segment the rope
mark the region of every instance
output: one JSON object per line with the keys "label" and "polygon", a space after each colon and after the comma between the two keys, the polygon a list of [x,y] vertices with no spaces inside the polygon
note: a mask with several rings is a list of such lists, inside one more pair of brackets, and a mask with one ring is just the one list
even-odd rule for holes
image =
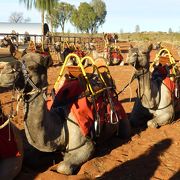
{"label": "rope", "polygon": [[8,118],[1,126],[0,124],[0,129],[2,129],[9,124],[10,120],[10,118]]}

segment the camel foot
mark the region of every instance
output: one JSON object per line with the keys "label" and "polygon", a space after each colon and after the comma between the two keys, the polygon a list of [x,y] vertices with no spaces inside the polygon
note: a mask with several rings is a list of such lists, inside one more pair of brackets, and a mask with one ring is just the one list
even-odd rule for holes
{"label": "camel foot", "polygon": [[147,122],[147,126],[153,128],[158,128],[158,126],[157,122],[154,121],[154,120],[150,120]]}
{"label": "camel foot", "polygon": [[60,162],[58,165],[56,170],[58,171],[56,172],[67,175],[72,175],[75,169],[74,169],[72,165],[71,165],[66,162]]}

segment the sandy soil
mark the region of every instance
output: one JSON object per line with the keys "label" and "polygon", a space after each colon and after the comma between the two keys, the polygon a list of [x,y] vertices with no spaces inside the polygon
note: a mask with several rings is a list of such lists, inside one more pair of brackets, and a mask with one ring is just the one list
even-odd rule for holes
{"label": "sandy soil", "polygon": [[[58,153],[41,153],[30,146],[26,141],[23,129],[23,109],[20,105],[18,116],[14,118],[15,124],[21,129],[24,139],[25,153],[25,157],[22,170],[16,179],[17,180],[30,180],[34,179],[38,180],[77,179],[104,179],[135,180],[180,180],[180,122],[180,118],[176,116],[176,121],[173,123],[157,129],[153,129],[144,127],[132,129],[132,134],[130,139],[124,140],[115,137],[101,146],[97,148],[94,158],[82,165],[76,175],[68,176],[59,174],[50,170],[51,167],[61,161],[61,158]],[[113,78],[114,78],[118,92],[122,90],[132,77],[133,71],[132,67],[126,66],[114,66],[109,68]],[[136,88],[137,84],[135,80],[124,92],[119,95],[119,98],[128,115],[131,113],[136,95]],[[0,93],[1,102],[3,106],[3,110],[6,114],[10,113],[11,108],[16,106],[12,97],[13,96],[12,92],[1,88]],[[60,70],[60,66],[49,68],[48,75],[49,89],[51,89],[57,77]],[[27,164],[26,159],[32,159],[32,163]],[[152,53],[153,58],[156,53]],[[37,156],[41,158],[37,160]]]}
{"label": "sandy soil", "polygon": [[[41,153],[42,158],[40,162],[36,162],[36,154],[41,154],[37,151],[30,151],[34,148],[30,147],[25,141],[25,158],[22,171],[16,179],[16,180],[31,179],[41,180],[64,179],[114,179],[131,180],[138,179],[136,180],[160,179],[164,180],[169,179],[175,180],[176,179],[180,179],[180,158],[179,154],[180,150],[180,122],[176,121],[175,123],[156,129],[150,129],[142,128],[132,129],[132,137],[128,140],[123,140],[115,137],[101,147],[97,147],[97,151],[94,158],[83,165],[77,173],[77,175],[65,176],[52,171],[48,170],[54,164],[58,163],[61,159],[57,153]],[[132,68],[128,66],[115,66],[113,67],[109,67],[117,87],[117,91],[122,90],[125,85],[129,82],[133,72]],[[123,92],[119,96],[126,111],[129,115],[132,109],[134,101],[136,85],[136,80]],[[12,92],[2,92],[0,95],[3,106],[3,110],[8,114],[11,108]],[[57,77],[60,69],[60,67],[51,67],[48,71],[49,77],[48,81],[51,88]],[[22,108],[21,105],[18,115],[14,120],[17,126],[21,129],[23,135],[23,117]],[[26,164],[26,158],[33,158],[32,164]]]}

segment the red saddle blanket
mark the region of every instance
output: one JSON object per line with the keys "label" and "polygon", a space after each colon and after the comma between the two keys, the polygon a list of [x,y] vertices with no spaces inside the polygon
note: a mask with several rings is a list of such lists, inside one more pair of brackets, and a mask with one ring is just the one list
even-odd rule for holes
{"label": "red saddle blanket", "polygon": [[[16,157],[20,156],[14,137],[12,129],[10,129],[10,132],[9,131],[9,127],[8,125],[4,127],[5,128],[0,129],[0,159],[3,158]],[[0,123],[1,126],[3,124],[1,120]],[[9,133],[10,133],[10,140],[9,137]]]}
{"label": "red saddle blanket", "polygon": [[111,56],[114,60],[116,57],[117,60],[122,61],[123,60],[123,56],[119,53],[115,51],[113,51],[111,52]]}
{"label": "red saddle blanket", "polygon": [[[58,89],[60,90],[56,90],[56,94],[54,102],[53,100],[47,101],[47,106],[49,110],[53,107],[57,107],[63,105],[61,104],[67,103],[71,113],[73,113],[77,123],[79,124],[81,131],[84,136],[87,136],[94,123],[94,113],[96,112],[99,114],[100,118],[100,123],[102,124],[106,122],[109,123],[110,119],[110,104],[106,102],[106,103],[104,102],[108,100],[103,98],[105,97],[100,96],[96,99],[95,103],[95,107],[87,98],[88,97],[75,98],[82,94],[83,90],[81,87],[79,80],[73,80],[69,81],[65,81],[63,85]],[[123,119],[126,118],[126,114],[120,102],[115,97],[114,98],[112,93],[110,93],[111,98],[113,102],[115,111],[117,112],[119,119]]]}
{"label": "red saddle blanket", "polygon": [[169,90],[172,94],[173,93],[175,89],[175,82],[173,81],[168,77],[166,77],[163,81],[163,82]]}
{"label": "red saddle blanket", "polygon": [[156,74],[154,75],[158,77],[158,76],[162,78],[163,82],[169,90],[172,94],[173,93],[175,89],[175,82],[171,80],[171,78],[167,76],[171,73],[172,73],[172,70],[167,68],[167,66],[158,66],[154,72],[152,73]]}

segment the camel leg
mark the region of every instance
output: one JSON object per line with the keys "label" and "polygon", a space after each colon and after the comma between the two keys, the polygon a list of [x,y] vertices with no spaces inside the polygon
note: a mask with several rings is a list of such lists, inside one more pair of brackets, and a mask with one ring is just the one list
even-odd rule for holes
{"label": "camel leg", "polygon": [[147,122],[147,125],[148,127],[157,128],[164,125],[169,124],[173,119],[173,113],[167,112],[167,113],[163,111],[163,113],[155,117]]}
{"label": "camel leg", "polygon": [[130,120],[129,118],[131,124],[133,127],[137,127],[142,125],[146,125],[145,124],[147,120],[152,118],[152,116],[147,109],[143,107],[140,100],[138,99],[136,99],[133,109],[130,116]]}
{"label": "camel leg", "polygon": [[57,168],[57,172],[68,175],[73,174],[75,170],[89,159],[93,155],[94,149],[94,145],[92,141],[90,140],[89,139],[86,143],[79,148],[76,149],[68,152],[69,153],[65,153],[64,160],[58,164]]}
{"label": "camel leg", "polygon": [[22,157],[14,157],[10,158],[7,158],[0,161],[0,179],[3,180],[13,180],[15,176],[16,177],[17,176],[21,169],[22,161]]}

